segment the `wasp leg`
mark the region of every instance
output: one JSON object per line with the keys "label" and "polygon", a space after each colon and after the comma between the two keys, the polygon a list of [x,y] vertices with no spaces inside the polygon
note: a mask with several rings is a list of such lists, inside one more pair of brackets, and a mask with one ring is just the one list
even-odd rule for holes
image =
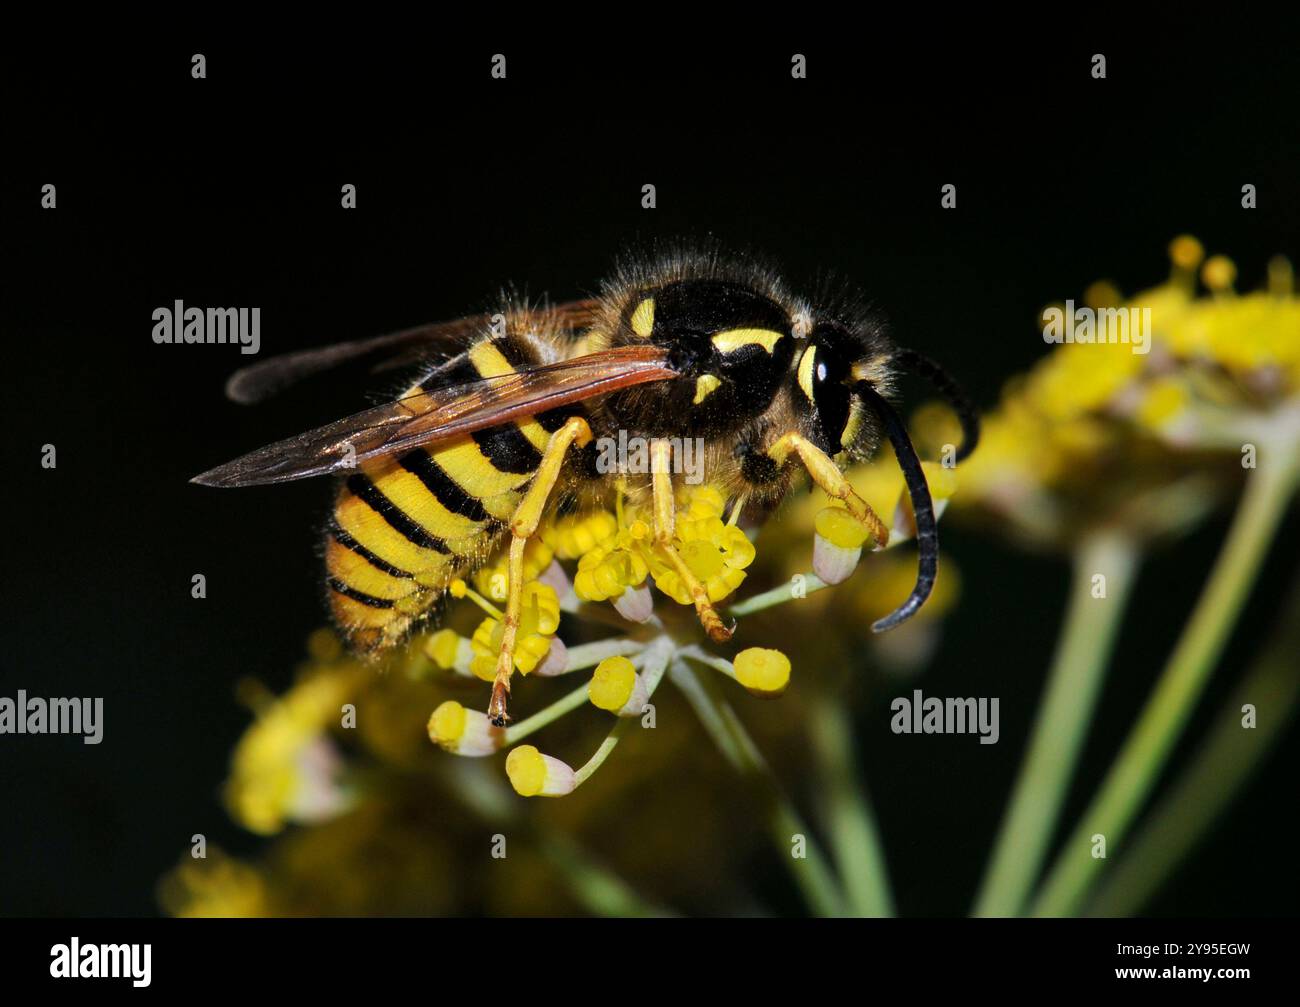
{"label": "wasp leg", "polygon": [[815,484],[831,496],[843,502],[851,514],[868,528],[878,546],[882,547],[888,544],[890,534],[888,528],[867,502],[858,495],[833,459],[797,432],[791,432],[782,436],[768,449],[767,454],[779,465],[784,465],[792,452],[797,455]]}
{"label": "wasp leg", "polygon": [[671,441],[657,439],[651,442],[652,459],[653,499],[656,544],[664,551],[690,593],[700,621],[710,638],[720,643],[730,640],[734,629],[725,625],[709,598],[706,589],[679,554],[673,542],[675,530],[675,504],[671,479]]}
{"label": "wasp leg", "polygon": [[522,604],[524,550],[528,540],[535,534],[550,495],[561,473],[566,453],[572,444],[582,447],[591,441],[593,435],[587,422],[581,417],[572,417],[551,436],[537,471],[524,497],[513,514],[510,525],[512,535],[507,570],[507,602],[501,644],[487,716],[493,725],[503,728],[509,721],[507,706],[514,663],[514,651]]}

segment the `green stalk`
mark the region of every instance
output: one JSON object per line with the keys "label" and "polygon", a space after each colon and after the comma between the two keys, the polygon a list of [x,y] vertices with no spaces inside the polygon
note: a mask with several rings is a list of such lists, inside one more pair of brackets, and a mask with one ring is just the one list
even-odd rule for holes
{"label": "green stalk", "polygon": [[[733,618],[739,618],[753,614],[796,599],[794,580],[789,583],[782,584],[731,606],[727,611]],[[830,586],[812,573],[803,574],[802,591],[797,597],[802,598]]]}
{"label": "green stalk", "polygon": [[[1133,584],[1138,558],[1132,542],[1119,534],[1100,532],[1083,539],[1075,552],[1073,577],[1066,617],[1028,749],[999,832],[972,914],[983,917],[1018,916],[1042,866],[1048,845],[1073,774]],[[1106,598],[1093,598],[1092,580],[1098,573],[1106,576]]]}
{"label": "green stalk", "polygon": [[[644,659],[641,674],[648,698],[653,696],[676,649],[671,637],[662,636],[655,639],[643,652]],[[600,768],[622,739],[633,723],[638,723],[638,717],[621,717],[586,764],[579,768],[574,775],[574,786],[581,786]]]}
{"label": "green stalk", "polygon": [[[713,690],[679,657],[674,657],[669,673],[674,683],[682,691],[715,744],[738,772],[760,784],[769,803],[769,828],[779,856],[790,865],[792,876],[815,913],[823,917],[840,917],[846,915],[844,903],[834,875],[807,825],[790,803],[755,744],[726,701],[715,695]],[[791,855],[791,841],[796,834],[804,837],[805,860],[797,861]]]}
{"label": "green stalk", "polygon": [[585,683],[535,714],[507,728],[504,734],[504,745],[508,747],[513,745],[578,708],[586,704],[588,700],[588,685]]}
{"label": "green stalk", "polygon": [[633,888],[618,875],[590,857],[582,847],[558,830],[538,827],[537,842],[542,852],[558,870],[577,899],[595,915],[607,918],[661,918],[675,915],[671,910],[643,899]]}
{"label": "green stalk", "polygon": [[888,917],[895,914],[883,849],[865,785],[858,775],[849,718],[843,704],[824,697],[817,700],[812,712],[812,737],[821,772],[819,777],[830,839],[837,869],[842,878],[849,911],[853,916]]}
{"label": "green stalk", "polygon": [[[1295,713],[1300,695],[1300,675],[1295,656],[1300,650],[1300,585],[1296,586],[1267,648],[1218,717],[1214,731],[1166,797],[1140,829],[1126,855],[1108,876],[1088,909],[1088,915],[1115,917],[1133,915],[1167,881],[1181,861],[1192,851],[1267,755]],[[1242,707],[1248,703],[1256,707],[1257,727],[1244,728]]]}
{"label": "green stalk", "polygon": [[[537,713],[507,728],[504,737],[504,745],[511,746],[587,703],[589,686],[585,683]],[[575,647],[570,652],[566,673],[597,664],[606,657],[621,655],[633,655],[646,650],[646,645],[636,641],[620,639]],[[662,669],[654,676],[654,684],[657,686]]]}
{"label": "green stalk", "polygon": [[1221,653],[1295,487],[1300,467],[1300,446],[1282,437],[1260,445],[1260,467],[1252,470],[1227,539],[1189,621],[1135,727],[1093,801],[1059,855],[1031,910],[1035,916],[1063,916],[1078,912],[1103,862],[1091,854],[1091,836],[1101,834],[1110,849],[1118,849],[1135,814],[1148,796]]}

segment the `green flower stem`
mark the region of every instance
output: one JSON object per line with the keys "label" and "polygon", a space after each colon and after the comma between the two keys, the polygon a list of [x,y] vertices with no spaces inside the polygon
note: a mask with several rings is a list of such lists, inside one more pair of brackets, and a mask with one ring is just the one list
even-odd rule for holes
{"label": "green flower stem", "polygon": [[670,910],[646,901],[619,876],[590,858],[586,851],[558,830],[540,830],[537,839],[541,850],[557,868],[565,879],[574,895],[594,914],[607,918],[658,918],[675,916]]}
{"label": "green flower stem", "polygon": [[820,777],[831,843],[849,909],[854,916],[877,917],[893,916],[894,910],[883,850],[865,786],[858,776],[849,718],[844,705],[826,697],[816,700],[812,718],[812,736],[821,771]]}
{"label": "green flower stem", "polygon": [[[1193,850],[1257,766],[1261,765],[1295,712],[1300,698],[1300,675],[1297,671],[1295,655],[1300,651],[1300,584],[1293,591],[1270,644],[1220,714],[1212,734],[1131,843],[1125,857],[1116,865],[1087,909],[1088,916],[1129,916],[1142,909],[1149,898],[1167,881],[1184,857]],[[1242,707],[1249,703],[1255,707],[1258,727],[1244,728]]]}
{"label": "green flower stem", "polygon": [[[516,743],[585,704],[588,698],[587,685],[584,684],[532,716],[506,729],[505,734],[505,745],[509,746]],[[569,651],[568,662],[564,674],[597,664],[605,658],[610,656],[643,654],[648,648],[640,642],[626,639],[614,639],[578,646]]]}
{"label": "green flower stem", "polygon": [[632,722],[632,718],[619,718],[617,723],[587,762],[574,773],[574,786],[580,786],[598,770],[617,746],[627,731]]}
{"label": "green flower stem", "polygon": [[[747,599],[730,607],[728,611],[733,618],[740,618],[788,602],[796,598],[793,578],[791,583],[781,585]],[[803,581],[801,598],[816,592],[829,586],[813,573],[802,574]]]}
{"label": "green flower stem", "polygon": [[[972,914],[979,917],[1005,917],[1019,914],[1039,873],[1094,710],[1099,690],[1130,594],[1138,559],[1132,542],[1118,534],[1102,532],[1083,539],[1075,553],[1073,578],[1063,631],[1055,653],[1029,747],[1016,782]],[[1093,598],[1093,578],[1100,573],[1106,577],[1106,598]]]}
{"label": "green flower stem", "polygon": [[643,642],[626,638],[614,638],[576,646],[569,649],[564,674],[594,666],[606,658],[616,656],[628,656],[639,653],[646,647]]}
{"label": "green flower stem", "polygon": [[[644,660],[641,676],[647,692],[647,697],[653,696],[666,670],[674,652],[674,644],[671,638],[665,636],[658,638],[649,645],[642,656]],[[638,717],[620,717],[616,724],[587,763],[574,772],[575,786],[580,786],[598,770],[633,724],[640,722]]]}
{"label": "green flower stem", "polygon": [[1064,916],[1078,911],[1103,861],[1090,855],[1091,835],[1102,834],[1111,850],[1118,849],[1132,820],[1149,793],[1219,657],[1292,494],[1300,468],[1300,444],[1279,437],[1260,444],[1258,468],[1252,470],[1226,542],[1194,610],[1144,710],[1098,793],[1071,835],[1031,908],[1035,916]]}
{"label": "green flower stem", "polygon": [[[670,670],[672,680],[684,694],[715,744],[738,772],[761,785],[770,804],[770,829],[779,856],[789,863],[792,875],[814,912],[823,917],[846,916],[846,909],[834,875],[809,828],[786,798],[766,762],[726,701],[715,695],[709,679],[701,679],[681,658],[674,658]],[[790,845],[795,834],[804,836],[805,859],[801,862],[792,858]]]}
{"label": "green flower stem", "polygon": [[585,704],[588,698],[588,687],[585,683],[537,713],[507,728],[504,735],[504,745],[511,746]]}
{"label": "green flower stem", "polygon": [[733,663],[706,651],[697,645],[690,645],[678,651],[679,656],[695,661],[721,673],[736,681],[736,675]]}

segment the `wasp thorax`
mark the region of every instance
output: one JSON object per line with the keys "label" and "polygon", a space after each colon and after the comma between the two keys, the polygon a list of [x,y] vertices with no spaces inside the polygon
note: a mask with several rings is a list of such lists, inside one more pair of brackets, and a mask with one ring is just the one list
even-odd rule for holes
{"label": "wasp thorax", "polygon": [[628,341],[649,341],[667,350],[669,365],[682,376],[654,390],[654,394],[628,394],[611,401],[611,411],[630,422],[654,428],[687,420],[701,433],[714,434],[733,430],[768,408],[793,360],[794,344],[788,311],[767,295],[743,283],[717,279],[678,280],[640,292],[631,298],[625,315],[625,331]]}

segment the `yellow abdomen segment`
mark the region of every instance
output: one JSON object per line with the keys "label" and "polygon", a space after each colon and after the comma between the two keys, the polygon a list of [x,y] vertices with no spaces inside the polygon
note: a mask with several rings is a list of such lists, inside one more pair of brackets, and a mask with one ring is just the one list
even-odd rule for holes
{"label": "yellow abdomen segment", "polygon": [[[537,418],[525,418],[362,467],[345,481],[337,499],[326,545],[327,581],[332,612],[340,629],[359,650],[380,651],[401,641],[417,621],[427,614],[452,579],[478,566],[493,550],[539,465],[549,434]],[[497,343],[486,339],[428,378],[449,384],[513,371]]]}

